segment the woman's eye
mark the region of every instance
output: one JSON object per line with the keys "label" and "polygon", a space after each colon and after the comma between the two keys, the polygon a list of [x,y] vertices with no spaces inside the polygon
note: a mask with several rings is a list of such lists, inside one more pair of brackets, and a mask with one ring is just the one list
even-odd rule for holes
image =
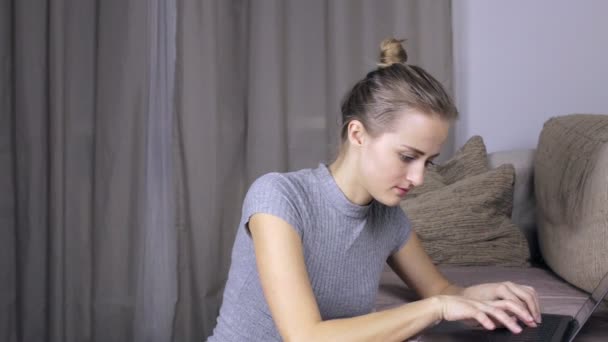
{"label": "woman's eye", "polygon": [[[400,159],[404,162],[409,163],[414,161],[418,158],[412,156],[400,154]],[[437,165],[431,160],[426,160],[425,163],[425,168],[433,167]]]}
{"label": "woman's eye", "polygon": [[401,153],[400,158],[401,160],[405,162],[409,162],[408,163],[413,161],[417,158],[406,155],[402,155]]}

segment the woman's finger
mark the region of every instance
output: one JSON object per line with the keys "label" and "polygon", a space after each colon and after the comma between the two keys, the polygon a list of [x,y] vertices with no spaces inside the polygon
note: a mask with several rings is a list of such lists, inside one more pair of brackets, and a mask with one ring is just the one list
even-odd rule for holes
{"label": "woman's finger", "polygon": [[477,321],[477,322],[486,329],[489,330],[494,330],[496,327],[495,323],[489,318],[487,314],[480,310],[472,317]]}
{"label": "woman's finger", "polygon": [[529,292],[533,297],[535,302],[536,310],[536,314],[535,318],[538,323],[541,323],[541,313],[540,302],[538,294],[534,288],[530,286],[522,285],[522,289],[523,288]]}
{"label": "woman's finger", "polygon": [[516,316],[510,318],[514,319],[518,318],[528,326],[533,327],[537,327],[537,325],[533,318],[525,307],[518,303],[514,302],[510,300],[500,300],[496,301],[493,301],[487,304],[501,309],[510,312]]}
{"label": "woman's finger", "polygon": [[[513,318],[506,313],[506,312],[499,308],[485,303],[480,303],[480,310],[481,310],[501,323],[507,328],[514,333],[520,333],[522,329],[517,323],[516,319]],[[480,321],[480,323],[484,323]]]}
{"label": "woman's finger", "polygon": [[500,299],[504,299],[511,300],[523,306],[527,305],[516,295],[513,292],[505,283],[502,283],[498,286],[497,291],[497,295]]}
{"label": "woman's finger", "polygon": [[511,282],[504,282],[505,286],[510,289],[513,293],[526,303],[528,309],[536,321],[540,323],[540,306],[538,301],[538,297],[535,291],[533,290],[526,289],[522,287]]}

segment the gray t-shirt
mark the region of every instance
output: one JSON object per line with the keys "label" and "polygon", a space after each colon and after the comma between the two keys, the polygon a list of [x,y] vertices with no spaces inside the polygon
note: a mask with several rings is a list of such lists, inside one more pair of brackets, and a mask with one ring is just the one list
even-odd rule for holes
{"label": "gray t-shirt", "polygon": [[351,317],[367,314],[373,311],[381,273],[388,257],[405,244],[410,234],[410,224],[403,211],[398,207],[388,207],[374,200],[367,206],[355,205],[347,199],[335,182],[326,165],[321,164],[315,169],[306,169],[289,173],[269,173],[256,180],[250,188],[244,200],[241,219],[232,253],[232,262],[216,327],[208,342],[241,341],[281,341],[280,337],[264,297],[257,270],[252,240],[247,227],[250,217],[257,213],[267,213],[282,218],[293,227],[301,238],[306,266],[317,303],[323,320]]}

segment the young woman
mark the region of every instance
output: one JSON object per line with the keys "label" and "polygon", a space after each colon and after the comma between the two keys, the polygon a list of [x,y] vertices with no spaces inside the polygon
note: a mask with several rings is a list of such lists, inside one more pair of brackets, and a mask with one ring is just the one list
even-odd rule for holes
{"label": "young woman", "polygon": [[[457,110],[439,82],[421,68],[406,64],[407,55],[399,40],[389,39],[382,42],[379,68],[371,72],[354,86],[342,103],[343,123],[339,156],[330,166],[320,164],[317,168],[288,173],[269,173],[256,180],[247,193],[232,256],[232,262],[219,316],[211,341],[402,341],[440,320],[474,320],[488,330],[502,324],[515,333],[521,332],[517,319],[533,327],[541,320],[538,298],[533,288],[507,282],[459,288],[442,276],[423,249],[410,223],[398,204],[412,187],[422,185],[425,168],[438,155],[451,123],[457,116]],[[420,295],[421,300],[381,312],[373,312],[381,272],[386,261],[405,283]]]}

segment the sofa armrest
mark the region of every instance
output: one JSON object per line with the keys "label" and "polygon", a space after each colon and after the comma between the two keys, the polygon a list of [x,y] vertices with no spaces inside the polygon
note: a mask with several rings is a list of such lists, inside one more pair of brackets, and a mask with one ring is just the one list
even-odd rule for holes
{"label": "sofa armrest", "polygon": [[512,150],[495,152],[488,154],[489,168],[495,168],[503,164],[512,164],[515,169],[515,180],[513,201],[512,222],[521,228],[529,244],[531,258],[533,263],[541,263],[541,256],[538,245],[535,212],[534,183],[533,182],[535,149],[521,150]]}

